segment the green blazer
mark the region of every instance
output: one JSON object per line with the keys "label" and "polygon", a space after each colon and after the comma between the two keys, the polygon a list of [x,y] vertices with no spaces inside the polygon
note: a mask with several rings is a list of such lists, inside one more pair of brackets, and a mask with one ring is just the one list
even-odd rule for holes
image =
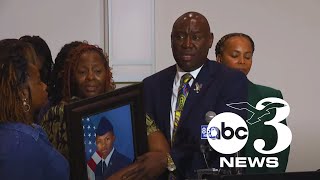
{"label": "green blazer", "polygon": [[[253,142],[257,139],[264,139],[266,145],[264,150],[268,150],[272,149],[275,145],[277,141],[277,133],[275,129],[271,126],[265,126],[262,122],[270,120],[275,116],[275,109],[270,111],[270,114],[263,117],[261,122],[250,125],[248,124],[249,131],[249,135],[248,140],[244,149],[244,153],[246,157],[268,157],[266,156],[273,157],[278,157],[279,164],[278,168],[269,168],[265,167],[265,166],[261,168],[257,167],[251,168],[246,168],[246,174],[261,173],[274,173],[285,172],[287,166],[288,158],[290,147],[280,153],[268,155],[263,155],[256,151],[253,146]],[[248,100],[250,104],[254,106],[261,100],[268,97],[275,97],[283,99],[281,91],[268,87],[254,84],[248,80]],[[286,124],[286,120],[283,120],[282,123]]]}

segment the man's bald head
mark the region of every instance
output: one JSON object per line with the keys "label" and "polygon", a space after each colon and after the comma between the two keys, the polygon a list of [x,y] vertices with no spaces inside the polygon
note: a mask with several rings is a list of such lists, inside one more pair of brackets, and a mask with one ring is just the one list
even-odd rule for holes
{"label": "man's bald head", "polygon": [[213,39],[213,35],[210,31],[210,27],[208,22],[206,18],[202,14],[195,12],[187,12],[179,17],[175,22],[172,29],[171,38],[171,44],[173,55],[179,67],[185,71],[189,72],[194,70],[198,68],[204,64],[207,60],[208,52],[212,45]]}
{"label": "man's bald head", "polygon": [[208,32],[210,32],[210,27],[207,19],[201,14],[197,12],[189,12],[185,13],[178,18],[174,23],[173,28],[174,29],[176,25],[183,23],[187,23],[192,21],[196,21],[200,22],[205,26],[208,28]]}

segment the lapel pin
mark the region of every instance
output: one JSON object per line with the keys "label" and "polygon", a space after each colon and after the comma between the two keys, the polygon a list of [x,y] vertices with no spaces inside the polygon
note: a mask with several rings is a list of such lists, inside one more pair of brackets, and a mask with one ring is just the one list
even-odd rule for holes
{"label": "lapel pin", "polygon": [[196,91],[197,95],[199,93],[202,87],[202,84],[200,84],[197,82],[196,81],[194,91]]}

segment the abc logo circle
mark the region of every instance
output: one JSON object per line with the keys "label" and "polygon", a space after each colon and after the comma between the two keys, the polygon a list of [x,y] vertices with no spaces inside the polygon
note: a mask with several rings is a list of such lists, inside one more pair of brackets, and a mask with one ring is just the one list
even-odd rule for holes
{"label": "abc logo circle", "polygon": [[207,128],[207,138],[209,143],[213,149],[220,153],[225,154],[232,154],[237,152],[241,150],[245,145],[248,139],[249,134],[247,125],[245,121],[238,115],[230,112],[226,112],[219,114],[212,119],[209,124]]}

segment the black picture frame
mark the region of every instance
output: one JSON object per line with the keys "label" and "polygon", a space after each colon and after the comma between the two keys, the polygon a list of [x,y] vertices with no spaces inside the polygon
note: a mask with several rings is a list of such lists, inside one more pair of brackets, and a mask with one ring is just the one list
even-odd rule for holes
{"label": "black picture frame", "polygon": [[[87,166],[87,158],[88,152],[86,152],[87,145],[84,144],[85,142],[86,128],[83,123],[87,117],[95,117],[102,114],[115,112],[119,109],[125,109],[127,113],[118,113],[120,119],[125,119],[128,123],[120,122],[123,124],[131,124],[132,134],[133,153],[132,162],[137,156],[141,155],[147,151],[147,139],[145,117],[143,106],[143,86],[142,82],[137,84],[125,87],[95,97],[82,100],[66,105],[65,110],[64,119],[66,120],[68,141],[70,156],[70,174],[72,180],[88,179]],[[114,129],[118,128],[118,134],[122,134],[122,128],[114,127]],[[129,144],[130,144],[130,137],[124,140]],[[109,117],[110,121],[116,122],[116,120]],[[126,142],[122,142],[121,144],[126,144]],[[126,117],[130,115],[130,119]],[[129,106],[129,112],[127,111]]]}

